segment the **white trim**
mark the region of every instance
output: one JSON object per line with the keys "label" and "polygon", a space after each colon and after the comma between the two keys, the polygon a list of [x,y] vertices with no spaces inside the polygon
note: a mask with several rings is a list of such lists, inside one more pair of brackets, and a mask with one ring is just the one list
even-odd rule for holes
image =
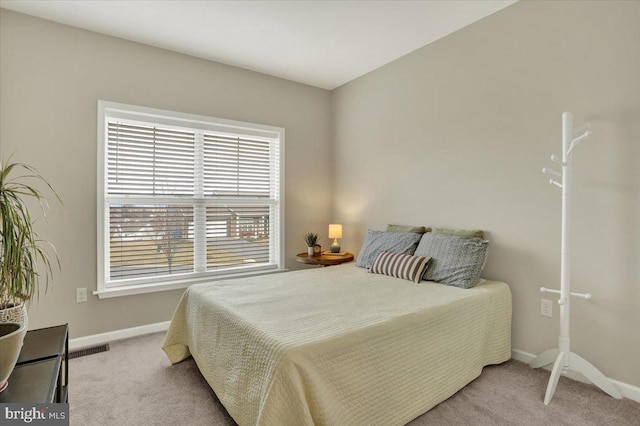
{"label": "white trim", "polygon": [[102,290],[94,291],[92,295],[97,295],[99,299],[109,298],[140,294],[186,288],[194,284],[230,279],[242,278],[265,275],[276,273],[286,272],[289,270],[281,268],[231,274],[209,275],[196,278],[160,283],[155,283],[132,285],[125,285],[118,287],[110,287]]}
{"label": "white trim", "polygon": [[107,343],[117,340],[149,334],[168,330],[170,321],[156,323],[124,329],[92,335],[70,339],[69,342],[69,350],[75,350],[81,348]]}
{"label": "white trim", "polygon": [[[160,292],[163,287],[168,287],[165,289],[181,288],[185,288],[192,284],[218,280],[222,278],[232,278],[249,276],[278,271],[283,271],[277,264],[246,264],[236,266],[224,267],[214,270],[202,272],[192,272],[181,274],[136,278],[132,278],[109,282],[105,289],[97,291],[96,294],[105,291],[127,287],[132,288],[140,288],[152,286],[157,286]],[[159,278],[164,278],[160,282]]]}
{"label": "white trim", "polygon": [[[620,392],[622,396],[637,402],[640,402],[640,388],[614,379],[609,378]],[[529,364],[538,356],[524,351],[512,349],[512,359]],[[592,384],[584,376],[571,370],[569,370],[568,374],[563,373],[563,375],[572,379],[585,383]],[[550,371],[553,364],[551,364],[543,368]]]}
{"label": "white trim", "polygon": [[152,122],[174,127],[179,128],[185,128],[184,123],[188,123],[189,127],[194,127],[196,128],[224,133],[231,131],[234,136],[239,133],[248,136],[260,136],[266,139],[278,138],[284,129],[280,127],[257,124],[214,117],[179,112],[107,101],[102,100],[98,100],[98,110],[103,113],[108,111],[110,116],[134,122],[141,122],[140,117],[147,117]]}
{"label": "white trim", "polygon": [[640,402],[640,388],[614,379],[609,379],[618,389],[623,396],[624,397],[637,402]]}
{"label": "white trim", "polygon": [[97,244],[97,283],[96,290],[102,290],[104,287],[104,282],[105,272],[110,270],[110,261],[109,257],[105,257],[105,251],[106,243],[109,239],[108,231],[105,226],[105,220],[109,214],[106,209],[105,196],[105,186],[107,169],[105,166],[106,153],[105,149],[107,137],[107,130],[105,124],[105,109],[108,103],[98,99],[97,134],[97,210],[96,208],[97,220],[96,224]]}
{"label": "white trim", "polygon": [[166,204],[192,205],[194,201],[200,201],[206,206],[214,206],[222,204],[230,204],[246,206],[254,206],[275,205],[279,202],[274,199],[268,199],[248,198],[236,199],[225,197],[191,197],[187,198],[183,197],[169,197],[133,196],[124,195],[120,196],[105,196],[104,200],[112,204],[155,204],[159,203]]}
{"label": "white trim", "polygon": [[[285,261],[284,245],[285,241],[284,226],[284,148],[285,128],[272,126],[151,108],[98,100],[97,139],[97,287],[93,294],[103,298],[129,295],[184,288],[195,282],[208,281],[201,275],[205,275],[212,281],[223,275],[228,278],[255,275],[257,269],[262,269],[269,273],[284,271]],[[279,160],[275,178],[278,179],[277,194],[271,194],[270,199],[202,198],[202,194],[195,193],[193,197],[148,197],[110,196],[106,193],[107,171],[106,167],[108,131],[106,125],[107,117],[116,117],[121,120],[137,123],[161,124],[169,127],[195,129],[237,136],[246,136],[276,143]],[[175,278],[150,277],[112,282],[106,278],[110,269],[108,217],[109,213],[109,203],[144,203],[152,200],[154,204],[160,202],[195,205],[201,203],[206,206],[228,202],[241,205],[254,206],[277,206],[279,215],[270,222],[272,230],[277,227],[279,237],[270,239],[270,258],[268,265],[234,267],[216,271],[200,271],[202,265],[192,273],[184,274],[176,274]],[[235,269],[242,269],[247,272],[236,273]]]}
{"label": "white trim", "polygon": [[279,220],[279,234],[280,238],[277,242],[277,250],[273,250],[279,257],[279,264],[284,268],[286,264],[285,257],[285,237],[286,239],[285,230],[285,168],[285,128],[280,128],[279,153],[279,169],[280,173],[279,178],[279,185],[278,194],[280,203],[278,205],[280,215]]}

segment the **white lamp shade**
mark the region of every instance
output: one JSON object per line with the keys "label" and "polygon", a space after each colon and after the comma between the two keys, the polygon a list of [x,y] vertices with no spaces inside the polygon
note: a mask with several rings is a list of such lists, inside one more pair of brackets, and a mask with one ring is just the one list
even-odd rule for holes
{"label": "white lamp shade", "polygon": [[342,224],[329,224],[328,238],[332,238],[334,239],[338,238],[342,238]]}

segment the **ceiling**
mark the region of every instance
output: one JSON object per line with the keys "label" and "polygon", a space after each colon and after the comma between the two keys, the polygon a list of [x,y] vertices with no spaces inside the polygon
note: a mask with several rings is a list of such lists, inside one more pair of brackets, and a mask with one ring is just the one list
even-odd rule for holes
{"label": "ceiling", "polygon": [[330,90],[341,85],[508,6],[516,1],[209,1],[137,0],[119,1],[97,0],[90,1],[70,0],[43,1],[21,0],[0,0],[0,7],[58,22],[283,78]]}

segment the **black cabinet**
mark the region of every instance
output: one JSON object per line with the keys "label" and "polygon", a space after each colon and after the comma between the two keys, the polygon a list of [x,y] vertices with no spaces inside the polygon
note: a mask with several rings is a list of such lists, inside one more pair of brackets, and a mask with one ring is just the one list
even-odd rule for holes
{"label": "black cabinet", "polygon": [[63,325],[28,331],[25,337],[23,346],[15,368],[8,380],[9,384],[6,390],[0,393],[0,403],[68,403],[68,324]]}

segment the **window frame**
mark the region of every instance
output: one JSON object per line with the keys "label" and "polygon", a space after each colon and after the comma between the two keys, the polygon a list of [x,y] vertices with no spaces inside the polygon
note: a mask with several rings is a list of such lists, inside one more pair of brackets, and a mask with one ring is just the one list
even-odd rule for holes
{"label": "window frame", "polygon": [[[99,100],[98,105],[97,130],[97,290],[92,293],[100,298],[106,298],[184,288],[193,284],[216,280],[274,273],[284,271],[285,234],[284,223],[284,175],[285,169],[284,156],[285,128],[152,108]],[[275,201],[270,201],[229,197],[217,199],[218,203],[253,205],[277,204],[278,217],[270,218],[271,229],[277,229],[278,235],[273,237],[270,243],[270,262],[266,265],[231,267],[216,271],[194,272],[187,277],[175,276],[160,280],[156,277],[137,278],[110,285],[107,281],[107,271],[109,271],[109,204],[108,199],[125,200],[129,202],[136,202],[153,198],[161,202],[164,198],[158,197],[109,196],[107,192],[107,178],[108,120],[114,118],[128,121],[149,123],[177,128],[197,129],[235,137],[240,136],[257,137],[276,140],[278,144],[277,196]],[[184,204],[195,204],[199,198],[195,196],[187,199],[182,198]],[[165,198],[167,202],[180,204],[179,198]],[[206,198],[201,198],[206,207]]]}

